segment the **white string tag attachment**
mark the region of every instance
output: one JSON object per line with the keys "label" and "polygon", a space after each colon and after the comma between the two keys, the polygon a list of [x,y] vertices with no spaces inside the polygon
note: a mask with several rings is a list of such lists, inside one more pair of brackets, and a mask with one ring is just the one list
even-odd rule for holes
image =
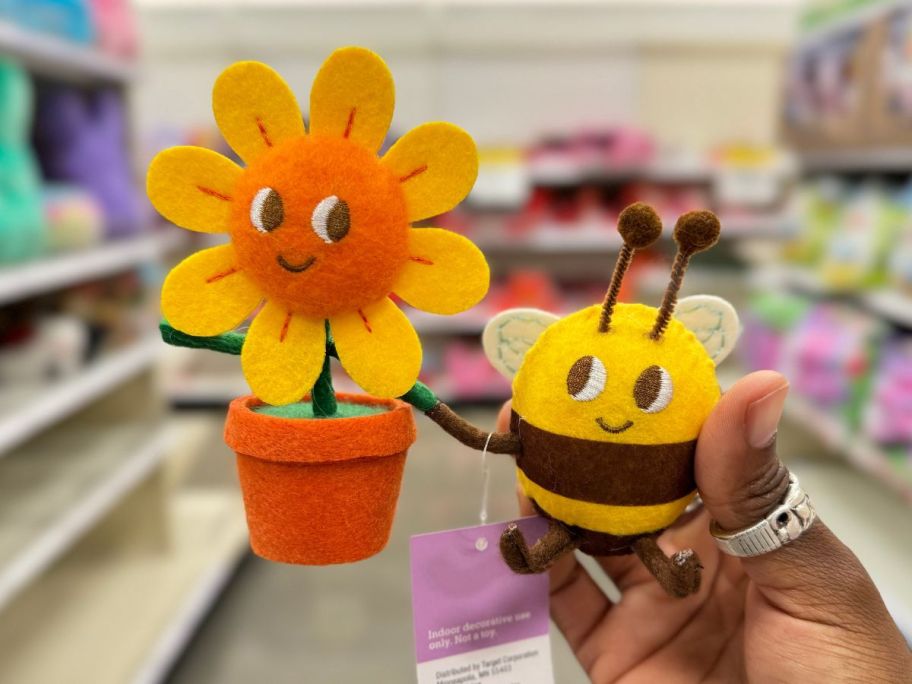
{"label": "white string tag attachment", "polygon": [[[490,485],[490,465],[488,459],[488,448],[494,432],[488,434],[481,456],[482,474],[483,478],[481,504],[479,514],[479,519],[482,526],[486,524],[488,519],[488,505]],[[478,551],[485,551],[488,546],[488,541],[483,535],[476,540],[475,546]]]}

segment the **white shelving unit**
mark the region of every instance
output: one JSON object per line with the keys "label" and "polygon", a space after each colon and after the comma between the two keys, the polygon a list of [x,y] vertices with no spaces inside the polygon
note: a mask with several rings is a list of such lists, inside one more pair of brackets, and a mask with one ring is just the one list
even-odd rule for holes
{"label": "white shelving unit", "polygon": [[133,238],[107,242],[82,250],[44,258],[14,266],[0,269],[0,305],[16,301],[81,282],[104,277],[146,263],[154,262],[183,243],[186,235],[178,229],[169,227],[151,234],[146,234]]}
{"label": "white shelving unit", "polygon": [[785,417],[813,434],[822,444],[840,454],[850,463],[886,486],[909,504],[912,504],[912,469],[903,477],[891,466],[889,457],[886,452],[864,436],[848,430],[843,421],[819,408],[806,399],[796,395],[789,396]]}
{"label": "white shelving unit", "polygon": [[99,557],[89,539],[46,573],[39,587],[29,588],[8,607],[0,624],[0,649],[5,654],[0,664],[0,680],[12,682],[57,682],[78,680],[78,673],[89,673],[92,683],[160,682],[245,550],[247,535],[238,494],[203,491],[189,491],[175,498],[169,507],[174,535],[168,541],[167,553],[124,547]]}
{"label": "white shelving unit", "polygon": [[150,474],[167,452],[168,439],[162,427],[145,419],[114,424],[97,424],[71,421],[70,426],[48,432],[7,458],[3,465],[3,477],[0,481],[0,519],[5,520],[0,530],[0,609],[9,603],[13,596],[34,579],[87,532],[119,501]]}
{"label": "white shelving unit", "polygon": [[0,456],[52,425],[90,404],[152,365],[164,345],[158,338],[149,336],[121,350],[111,352],[74,375],[56,382],[36,385],[21,385],[6,389],[0,396]]}
{"label": "white shelving unit", "polygon": [[[212,453],[213,432],[200,441],[187,438],[178,421],[163,420],[163,400],[155,376],[164,345],[156,332],[106,352],[73,374],[52,381],[4,384],[0,395],[0,682],[90,681],[94,683],[161,682],[248,547],[240,496],[229,485],[188,485],[177,473],[181,459],[194,463],[201,453]],[[172,226],[70,252],[51,255],[22,264],[0,266],[0,307],[157,263],[186,244],[188,235]],[[85,88],[114,87],[124,91],[137,75],[136,65],[96,48],[29,31],[0,19],[0,56],[12,57],[33,75]]]}
{"label": "white shelving unit", "polygon": [[34,73],[80,83],[95,81],[125,83],[135,78],[137,71],[135,66],[119,58],[107,55],[92,47],[72,43],[50,35],[42,35],[19,27],[6,20],[0,20],[0,54],[15,57],[28,69]]}

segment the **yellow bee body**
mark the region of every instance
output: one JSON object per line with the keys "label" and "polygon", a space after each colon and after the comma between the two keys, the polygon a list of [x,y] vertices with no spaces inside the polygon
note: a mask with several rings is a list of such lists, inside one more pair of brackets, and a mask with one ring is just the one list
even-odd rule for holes
{"label": "yellow bee body", "polygon": [[513,397],[511,427],[517,462],[517,482],[539,512],[552,521],[547,534],[530,548],[515,526],[508,526],[501,540],[502,555],[515,572],[539,572],[572,547],[594,555],[635,552],[671,594],[683,597],[699,587],[699,561],[690,549],[666,559],[654,538],[677,519],[696,495],[694,460],[701,427],[721,396],[714,369],[735,346],[740,326],[732,305],[716,296],[699,295],[678,300],[678,293],[690,256],[713,245],[719,236],[719,222],[711,212],[692,212],[680,218],[673,232],[679,248],[660,308],[617,302],[620,284],[636,250],[648,247],[662,234],[662,222],[652,209],[639,203],[622,211],[618,227],[624,241],[604,302],[562,318],[540,311],[524,308],[503,312],[488,323],[482,340],[490,363],[512,380]]}

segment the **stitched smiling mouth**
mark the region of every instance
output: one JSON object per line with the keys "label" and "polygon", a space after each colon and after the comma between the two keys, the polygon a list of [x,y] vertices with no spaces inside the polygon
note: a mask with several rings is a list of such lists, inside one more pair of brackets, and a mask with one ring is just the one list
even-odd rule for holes
{"label": "stitched smiling mouth", "polygon": [[635,424],[632,421],[628,420],[622,425],[615,427],[607,423],[599,416],[596,420],[597,424],[605,431],[614,434],[618,434],[624,432]]}
{"label": "stitched smiling mouth", "polygon": [[302,263],[300,264],[293,264],[288,262],[282,255],[277,255],[277,263],[284,269],[293,273],[300,273],[305,271],[316,261],[316,257],[312,256]]}

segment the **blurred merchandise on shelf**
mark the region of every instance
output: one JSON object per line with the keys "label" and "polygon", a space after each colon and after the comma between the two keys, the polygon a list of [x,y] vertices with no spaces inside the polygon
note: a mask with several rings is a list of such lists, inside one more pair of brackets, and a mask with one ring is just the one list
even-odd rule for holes
{"label": "blurred merchandise on shelf", "polygon": [[61,252],[83,248],[98,243],[103,239],[104,227],[104,216],[98,202],[86,191],[72,184],[50,183],[43,187],[43,198],[47,235],[47,245],[50,251]]}
{"label": "blurred merchandise on shelf", "polygon": [[811,307],[804,318],[790,331],[781,368],[790,380],[795,392],[810,399],[817,405],[840,414],[849,425],[855,428],[859,423],[860,410],[866,398],[871,371],[876,365],[876,354],[885,332],[883,325],[867,314],[839,304],[820,303]]}
{"label": "blurred merchandise on shelf", "polygon": [[76,317],[64,314],[41,314],[31,321],[5,326],[0,333],[0,387],[26,383],[32,383],[63,378],[76,373],[84,364],[87,358],[89,343],[89,332],[85,323]]}
{"label": "blurred merchandise on shelf", "polygon": [[136,272],[127,272],[103,280],[78,285],[69,289],[0,309],[0,384],[31,383],[57,379],[74,373],[101,355],[134,343],[146,334],[158,317],[153,310],[142,279]]}
{"label": "blurred merchandise on shelf", "polygon": [[29,139],[34,103],[31,80],[21,67],[12,62],[3,60],[0,64],[0,263],[18,262],[32,257],[43,251],[45,240],[45,224],[43,214],[39,171]]}
{"label": "blurred merchandise on shelf", "polygon": [[906,444],[912,449],[912,337],[903,337],[890,340],[882,352],[880,364],[873,382],[870,401],[863,417],[864,431],[875,441],[882,444]]}
{"label": "blurred merchandise on shelf", "polygon": [[76,43],[91,43],[96,36],[90,9],[86,0],[5,0],[0,6],[0,17],[31,31],[55,36]]}
{"label": "blurred merchandise on shelf", "polygon": [[530,145],[527,151],[496,148],[481,152],[478,180],[464,207],[443,218],[448,228],[468,233],[484,248],[496,249],[527,245],[543,250],[556,250],[621,247],[614,227],[620,210],[633,202],[642,201],[654,206],[670,228],[680,214],[709,206],[722,215],[726,235],[778,238],[793,230],[791,194],[796,168],[790,156],[772,147],[731,144],[700,153],[693,150],[664,147],[644,132],[629,127],[587,128],[570,134],[552,135]]}
{"label": "blurred merchandise on shelf", "polygon": [[97,41],[100,48],[105,52],[122,57],[131,58],[136,56],[138,49],[138,38],[134,19],[129,7],[127,0],[90,0],[92,15],[98,35]]}
{"label": "blurred merchandise on shelf", "polygon": [[97,199],[104,212],[106,236],[119,237],[141,231],[150,212],[136,185],[125,144],[126,138],[124,104],[121,94],[108,89],[87,93],[70,86],[45,86],[39,93],[35,135],[35,143],[45,176],[49,180],[70,182],[86,189]]}

